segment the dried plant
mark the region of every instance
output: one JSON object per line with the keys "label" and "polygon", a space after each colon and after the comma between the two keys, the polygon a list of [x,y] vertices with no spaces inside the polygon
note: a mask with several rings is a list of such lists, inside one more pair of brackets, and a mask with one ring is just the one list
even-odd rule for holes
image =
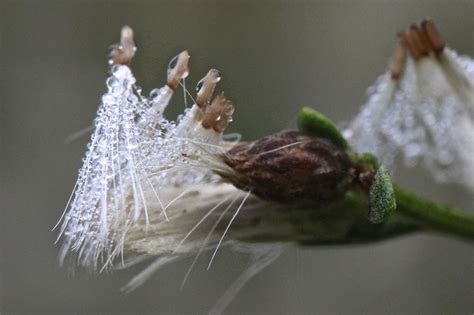
{"label": "dried plant", "polygon": [[355,149],[374,153],[385,165],[393,165],[394,160],[401,157],[409,168],[418,165],[428,169],[436,180],[443,182],[452,182],[464,185],[474,191],[474,124],[474,61],[468,57],[459,55],[453,50],[447,47],[441,38],[432,20],[424,19],[419,27],[415,23],[398,34],[399,42],[387,73],[378,78],[377,82],[369,90],[369,99],[360,112],[343,132]]}
{"label": "dried plant", "polygon": [[221,80],[220,72],[212,68],[198,84],[194,104],[174,121],[166,119],[163,114],[174,92],[188,75],[189,54],[184,50],[169,62],[166,85],[144,97],[129,66],[136,51],[131,28],[124,26],[120,43],[111,47],[109,63],[111,67],[107,87],[95,120],[95,126],[76,185],[57,228],[63,244],[60,253],[60,260],[95,270],[126,267],[153,257],[155,261],[125,287],[126,291],[134,290],[162,266],[176,260],[194,255],[194,260],[184,280],[183,285],[203,250],[213,250],[208,269],[220,247],[226,245],[253,256],[254,262],[231,287],[212,312],[220,312],[248,279],[275,259],[281,251],[281,243],[291,242],[309,245],[370,243],[416,231],[435,231],[472,240],[474,236],[474,218],[425,200],[392,184],[389,169],[379,163],[378,159],[390,168],[400,153],[409,161],[417,160],[432,171],[436,179],[458,181],[472,188],[474,142],[473,137],[473,62],[466,57],[459,57],[444,45],[430,20],[424,20],[420,28],[414,25],[401,33],[393,64],[387,73],[378,80],[361,112],[342,133],[324,115],[305,107],[299,115],[299,131],[285,131],[250,142],[233,141],[223,134],[232,117],[234,106],[222,93],[215,93],[217,83]]}

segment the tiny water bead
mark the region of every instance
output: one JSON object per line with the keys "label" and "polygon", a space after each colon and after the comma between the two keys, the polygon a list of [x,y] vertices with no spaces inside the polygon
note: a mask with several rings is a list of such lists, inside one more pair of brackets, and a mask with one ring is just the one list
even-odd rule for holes
{"label": "tiny water bead", "polygon": [[197,84],[195,89],[197,93],[198,92],[199,92],[203,86],[204,84],[204,79],[201,79]]}
{"label": "tiny water bead", "polygon": [[176,66],[178,62],[178,59],[179,55],[177,55],[169,62],[168,67],[168,71],[169,71],[173,70]]}

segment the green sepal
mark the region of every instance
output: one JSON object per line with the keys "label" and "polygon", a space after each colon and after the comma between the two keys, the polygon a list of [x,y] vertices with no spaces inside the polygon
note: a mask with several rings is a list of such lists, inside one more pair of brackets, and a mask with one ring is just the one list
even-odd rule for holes
{"label": "green sepal", "polygon": [[357,158],[358,162],[362,164],[368,168],[375,170],[379,168],[379,164],[378,160],[373,154],[369,153],[360,153],[362,154],[357,154]]}
{"label": "green sepal", "polygon": [[374,177],[374,179],[369,191],[369,210],[368,217],[369,221],[376,224],[382,222],[395,211],[396,207],[396,200],[393,186],[391,178],[387,169],[383,166],[378,168],[378,169]]}
{"label": "green sepal", "polygon": [[375,173],[376,171],[379,167],[380,166],[377,158],[373,155],[369,153],[357,153],[349,151],[347,151],[348,154],[350,158],[357,166],[361,173],[362,172],[370,172]]}
{"label": "green sepal", "polygon": [[302,131],[313,136],[318,137],[324,138],[330,141],[334,144],[346,150],[350,147],[342,135],[332,121],[322,114],[308,107],[303,107],[298,116],[298,128]]}

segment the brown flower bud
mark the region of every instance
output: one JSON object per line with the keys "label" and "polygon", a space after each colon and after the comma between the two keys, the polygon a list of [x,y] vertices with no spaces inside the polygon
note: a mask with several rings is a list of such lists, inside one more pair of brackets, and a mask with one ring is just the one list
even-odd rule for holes
{"label": "brown flower bud", "polygon": [[264,199],[281,202],[301,204],[311,204],[333,200],[342,195],[358,176],[357,168],[346,153],[326,139],[311,137],[301,132],[295,131],[287,131],[265,137],[256,141],[237,145],[225,154],[221,155],[222,160],[235,171],[235,175],[227,174],[219,174],[223,177],[233,183],[237,188],[251,190],[254,194]]}

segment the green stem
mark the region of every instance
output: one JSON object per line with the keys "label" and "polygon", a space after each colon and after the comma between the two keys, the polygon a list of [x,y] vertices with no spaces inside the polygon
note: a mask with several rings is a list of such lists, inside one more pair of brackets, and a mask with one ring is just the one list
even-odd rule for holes
{"label": "green stem", "polygon": [[[280,204],[275,204],[271,211],[260,211],[256,210],[247,212],[246,220],[240,225],[247,228],[236,237],[242,241],[253,242],[295,242],[309,246],[361,244],[367,244],[391,239],[416,232],[441,232],[448,236],[460,237],[471,241],[474,240],[474,218],[457,210],[452,209],[424,199],[417,195],[395,186],[394,190],[396,198],[397,207],[395,211],[379,224],[372,223],[368,218],[369,205],[367,196],[360,192],[348,192],[344,196],[333,202],[313,207],[295,208]],[[254,225],[258,223],[258,228]]]}
{"label": "green stem", "polygon": [[474,239],[474,217],[461,212],[424,199],[399,187],[395,186],[394,188],[396,197],[397,207],[396,213],[425,229],[441,232],[469,239]]}

